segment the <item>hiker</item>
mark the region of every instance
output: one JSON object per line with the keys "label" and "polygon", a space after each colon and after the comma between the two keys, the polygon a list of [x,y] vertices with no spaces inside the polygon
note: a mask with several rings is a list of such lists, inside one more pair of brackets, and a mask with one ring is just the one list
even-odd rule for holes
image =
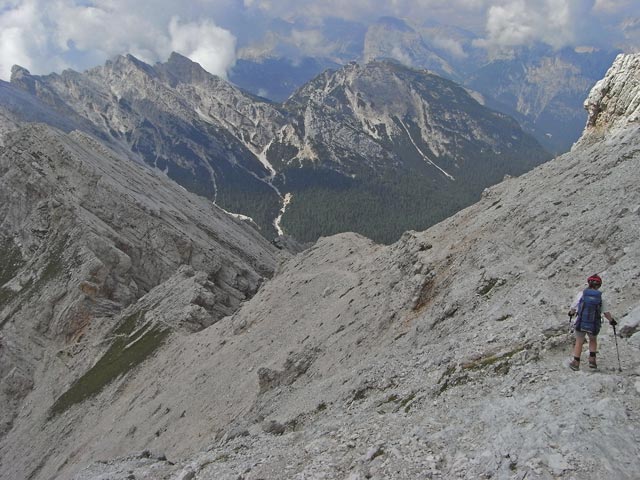
{"label": "hiker", "polygon": [[599,290],[602,284],[601,278],[597,275],[592,275],[587,279],[588,287],[584,291],[579,292],[569,310],[569,316],[572,317],[577,314],[577,318],[574,324],[576,341],[573,351],[573,359],[569,365],[572,370],[578,370],[580,365],[580,358],[587,333],[589,337],[589,368],[596,369],[597,338],[602,322],[602,314],[609,321],[610,325],[615,326],[617,323],[606,308],[601,292]]}

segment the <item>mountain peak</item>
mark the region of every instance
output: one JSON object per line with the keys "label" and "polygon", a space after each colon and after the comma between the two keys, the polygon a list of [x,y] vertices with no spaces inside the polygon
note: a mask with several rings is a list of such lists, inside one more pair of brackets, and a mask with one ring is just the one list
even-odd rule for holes
{"label": "mountain peak", "polygon": [[170,55],[167,61],[167,64],[184,65],[200,65],[194,62],[186,56],[174,51]]}
{"label": "mountain peak", "polygon": [[583,138],[588,138],[592,136],[598,137],[624,127],[633,122],[638,122],[640,118],[640,54],[619,54],[604,78],[596,83],[583,105],[589,114]]}
{"label": "mountain peak", "polygon": [[107,61],[104,67],[96,67],[99,69],[106,68],[107,70],[111,69],[115,71],[127,72],[136,71],[136,70],[152,77],[158,76],[153,68],[153,67],[129,53],[125,55],[119,55],[112,59]]}
{"label": "mountain peak", "polygon": [[171,77],[171,83],[202,83],[213,76],[203,68],[200,64],[177,52],[172,52],[165,64],[157,64],[156,68]]}
{"label": "mountain peak", "polygon": [[18,65],[14,65],[11,70],[10,82],[15,85],[30,93],[35,93],[35,81],[30,72],[30,71],[25,68]]}
{"label": "mountain peak", "polygon": [[375,25],[403,32],[415,32],[404,20],[393,17],[385,16],[379,18]]}
{"label": "mountain peak", "polygon": [[13,65],[11,69],[11,80],[15,77],[30,76],[31,74],[29,70],[21,66],[17,65]]}

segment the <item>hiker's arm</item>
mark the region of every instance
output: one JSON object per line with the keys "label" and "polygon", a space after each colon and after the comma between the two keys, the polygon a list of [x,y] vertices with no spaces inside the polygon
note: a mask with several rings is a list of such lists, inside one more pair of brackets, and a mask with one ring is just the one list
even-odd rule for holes
{"label": "hiker's arm", "polygon": [[614,322],[617,326],[617,322],[613,319],[613,316],[609,313],[611,312],[604,312],[603,315],[609,322],[610,324],[614,324]]}
{"label": "hiker's arm", "polygon": [[579,292],[576,296],[572,304],[571,304],[569,312],[569,316],[572,316],[576,314],[579,302],[582,297],[582,292]]}

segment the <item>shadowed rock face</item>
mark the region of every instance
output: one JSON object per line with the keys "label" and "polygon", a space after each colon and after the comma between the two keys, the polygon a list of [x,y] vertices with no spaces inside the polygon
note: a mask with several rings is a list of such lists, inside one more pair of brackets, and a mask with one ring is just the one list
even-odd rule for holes
{"label": "shadowed rock face", "polygon": [[[50,406],[74,385],[55,385],[33,390],[0,446],[3,478],[128,478],[311,478],[572,478],[633,478],[640,467],[638,451],[640,352],[638,334],[618,339],[622,372],[618,372],[616,349],[611,329],[605,325],[599,339],[599,372],[573,372],[566,367],[573,341],[568,334],[567,307],[588,276],[596,271],[604,278],[603,293],[622,328],[638,322],[640,251],[640,178],[640,128],[626,108],[611,110],[619,102],[610,97],[593,105],[613,128],[590,126],[574,150],[520,177],[507,180],[485,192],[478,203],[422,233],[408,232],[392,246],[381,246],[353,233],[324,238],[291,260],[235,313],[196,333],[180,327],[127,375],[116,378],[88,400],[81,400],[51,417]],[[111,333],[128,336],[129,344],[110,343],[128,356],[133,345],[154,346],[152,328],[180,316],[189,300],[184,293],[202,286],[203,275],[181,268],[131,306]],[[55,350],[43,348],[41,362],[49,358],[51,374],[71,368],[79,378],[113,349],[86,347],[78,356],[54,362]],[[612,92],[623,78],[637,78],[635,57],[620,57],[607,77]]]}

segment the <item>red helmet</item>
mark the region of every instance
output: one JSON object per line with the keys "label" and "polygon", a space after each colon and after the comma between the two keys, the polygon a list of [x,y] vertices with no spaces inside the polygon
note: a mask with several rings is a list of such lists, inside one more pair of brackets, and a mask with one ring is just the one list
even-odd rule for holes
{"label": "red helmet", "polygon": [[593,276],[588,277],[587,282],[590,285],[602,286],[602,280],[597,274],[591,275]]}

